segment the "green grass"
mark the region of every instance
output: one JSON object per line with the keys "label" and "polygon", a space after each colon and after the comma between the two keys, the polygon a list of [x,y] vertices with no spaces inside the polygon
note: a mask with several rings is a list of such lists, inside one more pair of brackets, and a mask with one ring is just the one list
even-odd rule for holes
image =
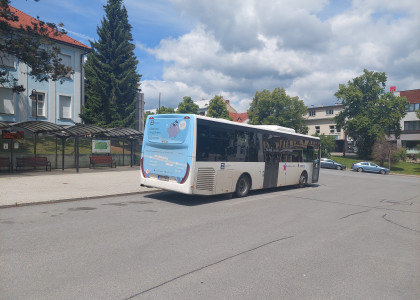
{"label": "green grass", "polygon": [[[401,161],[399,162],[391,163],[391,173],[410,175],[416,175],[420,176],[420,163],[407,162],[403,162]],[[364,160],[352,157],[347,157],[333,156],[330,158],[339,163],[340,163],[344,164],[348,170],[352,170],[351,169],[352,164],[357,162],[364,161]],[[387,162],[382,166],[388,168],[388,164]]]}

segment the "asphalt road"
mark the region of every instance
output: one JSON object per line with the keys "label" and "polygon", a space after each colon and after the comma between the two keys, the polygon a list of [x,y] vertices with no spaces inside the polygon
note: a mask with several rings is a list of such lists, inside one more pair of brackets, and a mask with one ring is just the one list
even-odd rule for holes
{"label": "asphalt road", "polygon": [[226,196],[210,197],[194,197],[167,192],[13,208],[0,209],[0,299],[382,299],[419,299],[420,288],[420,179],[416,177],[371,174],[322,169],[320,183],[303,189],[285,188],[253,193],[248,197],[239,199]]}

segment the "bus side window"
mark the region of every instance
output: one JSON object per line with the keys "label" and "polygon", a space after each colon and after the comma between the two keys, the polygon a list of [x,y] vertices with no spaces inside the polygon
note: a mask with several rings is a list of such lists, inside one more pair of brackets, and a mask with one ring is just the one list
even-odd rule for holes
{"label": "bus side window", "polygon": [[313,146],[308,146],[304,152],[304,161],[307,162],[312,162],[314,158],[314,150]]}
{"label": "bus side window", "polygon": [[209,161],[228,161],[228,154],[230,146],[231,141],[234,140],[234,131],[224,128],[225,129],[214,127],[210,129],[209,148],[210,149],[209,154]]}
{"label": "bus side window", "polygon": [[292,161],[295,162],[302,162],[302,150],[293,150],[292,155]]}
{"label": "bus side window", "polygon": [[248,152],[247,161],[250,162],[258,162],[258,154],[260,149],[259,148],[259,143],[257,133],[252,132],[248,132]]}
{"label": "bus side window", "polygon": [[196,160],[199,161],[208,161],[209,157],[209,152],[210,148],[209,143],[209,127],[207,126],[199,125],[197,129],[197,141],[196,156]]}

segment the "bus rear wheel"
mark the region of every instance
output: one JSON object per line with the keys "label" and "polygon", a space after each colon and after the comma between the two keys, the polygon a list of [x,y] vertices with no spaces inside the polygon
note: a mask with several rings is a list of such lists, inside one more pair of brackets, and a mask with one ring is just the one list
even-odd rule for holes
{"label": "bus rear wheel", "polygon": [[238,180],[236,187],[235,194],[236,197],[244,197],[248,195],[250,188],[250,180],[249,176],[245,175],[241,175],[239,179]]}
{"label": "bus rear wheel", "polygon": [[300,176],[298,186],[301,188],[305,187],[307,183],[308,180],[306,172],[302,172],[302,174]]}

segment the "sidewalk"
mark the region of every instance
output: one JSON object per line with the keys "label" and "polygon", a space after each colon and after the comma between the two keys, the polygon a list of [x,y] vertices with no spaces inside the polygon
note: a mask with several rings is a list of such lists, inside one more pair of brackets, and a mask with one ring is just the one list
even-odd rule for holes
{"label": "sidewalk", "polygon": [[130,194],[152,192],[157,190],[140,186],[140,171],[138,166],[132,167],[125,167],[117,166],[117,168],[99,168],[95,169],[81,168],[78,173],[73,169],[58,170],[54,169],[51,172],[43,170],[29,170],[22,172],[14,173],[0,172],[0,207],[6,207],[42,203],[70,200],[94,198],[108,196]]}

